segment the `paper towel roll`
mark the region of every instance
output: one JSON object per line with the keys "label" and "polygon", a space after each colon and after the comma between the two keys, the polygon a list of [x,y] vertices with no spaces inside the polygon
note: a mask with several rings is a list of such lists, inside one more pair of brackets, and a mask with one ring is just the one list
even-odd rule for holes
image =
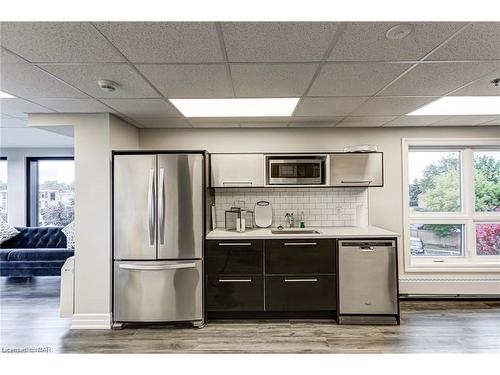
{"label": "paper towel roll", "polygon": [[359,227],[367,227],[368,225],[368,213],[367,206],[365,205],[357,205],[356,210],[356,226]]}

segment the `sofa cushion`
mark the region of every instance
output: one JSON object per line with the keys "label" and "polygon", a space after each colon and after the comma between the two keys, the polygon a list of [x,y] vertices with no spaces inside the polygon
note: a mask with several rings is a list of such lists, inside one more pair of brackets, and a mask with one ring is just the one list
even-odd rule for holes
{"label": "sofa cushion", "polygon": [[26,248],[34,249],[37,248],[66,248],[67,246],[66,237],[62,231],[62,227],[17,227],[20,233],[0,245],[3,249]]}
{"label": "sofa cushion", "polygon": [[73,249],[75,248],[74,228],[74,221],[72,221],[72,222],[65,226],[62,230],[66,237],[67,245],[68,248]]}
{"label": "sofa cushion", "polygon": [[43,249],[37,248],[39,249],[11,249],[7,257],[6,261],[26,261],[33,262],[46,261],[65,260],[69,257],[74,255],[74,251],[70,249],[52,248]]}
{"label": "sofa cushion", "polygon": [[0,261],[7,261],[8,256],[12,249],[0,249]]}
{"label": "sofa cushion", "polygon": [[1,218],[0,219],[0,245],[19,234],[19,231],[11,226]]}

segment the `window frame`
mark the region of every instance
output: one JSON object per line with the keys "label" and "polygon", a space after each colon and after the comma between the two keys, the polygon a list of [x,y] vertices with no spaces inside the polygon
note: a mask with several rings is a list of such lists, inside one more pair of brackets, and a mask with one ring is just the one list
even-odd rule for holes
{"label": "window frame", "polygon": [[9,170],[8,161],[8,157],[6,156],[0,156],[0,161],[5,161],[7,166],[7,202],[6,200],[7,206],[7,221],[8,219],[8,210],[9,206],[8,197],[8,168]]}
{"label": "window frame", "polygon": [[[402,235],[404,252],[403,257],[405,272],[491,272],[500,270],[500,257],[496,255],[477,255],[475,225],[485,223],[500,223],[500,212],[476,212],[475,205],[474,151],[500,151],[500,138],[455,138],[451,139],[427,138],[402,138],[402,174],[403,208],[403,231]],[[413,149],[425,151],[460,151],[460,169],[461,211],[453,212],[419,212],[411,211],[409,205],[409,152]],[[411,255],[410,248],[410,224],[420,224],[464,224],[463,243],[463,256],[447,256],[443,257],[427,256],[421,258]]]}
{"label": "window frame", "polygon": [[35,227],[39,226],[39,198],[38,163],[40,161],[56,161],[69,160],[74,161],[74,157],[70,156],[44,156],[40,157],[26,157],[26,227]]}

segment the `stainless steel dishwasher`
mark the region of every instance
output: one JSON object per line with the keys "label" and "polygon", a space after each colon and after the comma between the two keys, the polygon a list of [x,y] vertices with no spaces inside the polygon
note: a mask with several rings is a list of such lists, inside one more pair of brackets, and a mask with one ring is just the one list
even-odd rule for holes
{"label": "stainless steel dishwasher", "polygon": [[398,286],[396,240],[368,240],[340,240],[338,249],[339,309],[339,323],[347,324],[351,323],[358,324],[399,324]]}

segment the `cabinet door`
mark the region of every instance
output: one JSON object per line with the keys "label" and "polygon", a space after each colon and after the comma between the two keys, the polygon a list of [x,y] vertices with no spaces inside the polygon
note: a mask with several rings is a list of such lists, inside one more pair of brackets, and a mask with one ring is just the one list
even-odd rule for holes
{"label": "cabinet door", "polygon": [[265,163],[263,154],[211,154],[211,187],[260,187],[264,186],[265,176]]}
{"label": "cabinet door", "polygon": [[263,274],[263,240],[234,240],[230,241],[218,240],[212,240],[208,242],[206,254],[206,264],[207,274],[212,275],[234,275]]}
{"label": "cabinet door", "polygon": [[243,275],[241,276],[208,276],[206,289],[207,301],[207,309],[210,311],[262,311],[264,308],[264,297],[263,276],[251,276]]}
{"label": "cabinet door", "polygon": [[363,186],[378,187],[383,186],[383,153],[346,153],[342,154],[330,154],[330,186]]}
{"label": "cabinet door", "polygon": [[331,240],[305,239],[295,239],[291,240],[270,240],[266,241],[266,274],[305,274],[328,273],[335,273],[335,241]]}
{"label": "cabinet door", "polygon": [[266,310],[273,311],[310,311],[335,310],[336,306],[336,284],[334,275],[312,275],[288,276],[266,276],[265,280],[266,306]]}

